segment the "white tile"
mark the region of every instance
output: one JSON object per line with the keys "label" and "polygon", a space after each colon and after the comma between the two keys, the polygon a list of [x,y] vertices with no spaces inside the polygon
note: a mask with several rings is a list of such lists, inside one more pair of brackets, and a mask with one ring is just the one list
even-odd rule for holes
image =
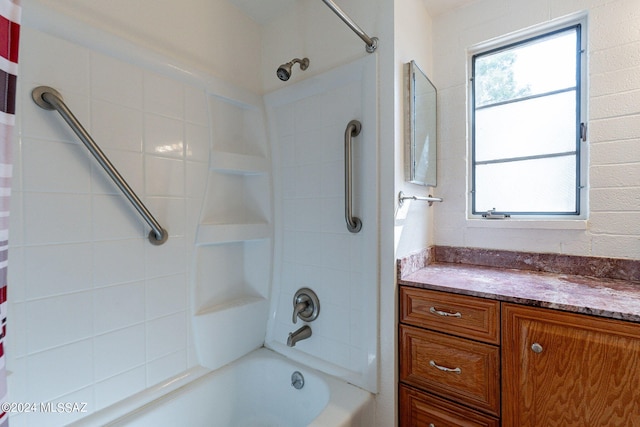
{"label": "white tile", "polygon": [[106,148],[139,152],[142,152],[143,136],[143,111],[100,100],[93,100],[91,106],[92,136],[96,142],[103,150]]}
{"label": "white tile", "polygon": [[159,246],[145,245],[146,249],[146,271],[147,277],[156,277],[182,273],[186,272],[185,241],[183,237],[170,237],[163,245]]}
{"label": "white tile", "polygon": [[339,233],[343,232],[346,228],[344,217],[344,197],[327,197],[321,199],[321,222],[320,229],[324,232]]}
{"label": "white tile", "polygon": [[193,161],[202,162],[209,162],[210,140],[210,136],[208,127],[189,123],[185,123],[185,130],[186,152],[186,158]]}
{"label": "white tile", "polygon": [[143,104],[143,71],[138,67],[104,55],[96,53],[92,53],[91,58],[91,85],[93,97],[139,110],[142,110]]}
{"label": "white tile", "polygon": [[149,243],[145,239],[130,239],[126,240],[114,240],[98,242],[93,242],[93,277],[95,286],[102,286],[121,283],[140,281],[144,279],[145,269],[143,261],[144,257],[144,245]]}
{"label": "white tile", "polygon": [[185,86],[184,90],[185,98],[185,121],[207,127],[208,127],[209,123],[208,107],[207,105],[205,92],[203,89],[190,86]]}
{"label": "white tile", "polygon": [[[297,174],[297,178],[295,182],[296,192],[297,197],[316,197],[318,189],[320,189],[322,185],[322,166],[319,162],[298,167]],[[344,168],[340,174],[344,175]]]}
{"label": "white tile", "polygon": [[92,249],[90,244],[86,243],[77,244],[30,246],[24,248],[25,260],[24,285],[26,298],[33,299],[47,297],[65,293],[92,289]]}
{"label": "white tile", "polygon": [[90,191],[91,162],[93,159],[88,157],[86,148],[80,144],[68,143],[62,143],[24,138],[22,146],[23,152],[23,166],[29,172],[24,174],[23,189],[27,191],[61,192],[74,193],[86,193]]}
{"label": "white tile", "polygon": [[146,197],[145,204],[159,223],[163,227],[168,231],[170,236],[185,236],[186,208],[184,198],[168,197]]}
{"label": "white tile", "polygon": [[344,161],[335,161],[333,162],[326,162],[321,165],[321,177],[320,196],[325,197],[340,197],[344,200]]}
{"label": "white tile", "polygon": [[140,366],[129,371],[117,375],[100,382],[96,382],[95,387],[95,409],[100,410],[124,398],[123,397],[132,395],[143,390],[146,384],[146,371],[144,366]]}
{"label": "white tile", "polygon": [[[26,402],[30,400],[30,397],[27,391],[27,358],[23,357],[15,359],[10,357],[9,356],[6,367],[8,371],[7,382],[8,402]],[[10,352],[10,347],[6,349]]]}
{"label": "white tile", "polygon": [[25,243],[30,244],[56,243],[80,241],[88,241],[91,236],[91,229],[90,196],[73,194],[57,193],[24,193]]}
{"label": "white tile", "polygon": [[152,361],[147,364],[147,385],[150,386],[158,383],[176,375],[186,370],[187,368],[187,355],[186,350],[180,350],[180,351],[167,355]]}
{"label": "white tile", "polygon": [[185,145],[184,140],[184,127],[182,121],[153,114],[145,114],[144,122],[145,140],[144,145],[146,153],[152,154],[158,156],[182,159],[184,158]]}
{"label": "white tile", "polygon": [[78,342],[35,354],[31,355],[27,360],[27,379],[29,386],[30,401],[45,402],[57,397],[80,389],[92,383],[93,377],[92,357],[93,353],[91,340],[84,340]]}
{"label": "white tile", "polygon": [[186,315],[183,311],[172,315],[148,321],[147,324],[147,360],[148,362],[186,348],[186,333],[187,329],[186,320]]}
{"label": "white tile", "polygon": [[91,336],[93,332],[92,314],[93,308],[93,302],[90,292],[81,292],[26,302],[25,308],[27,315],[27,334],[28,338],[27,345],[28,352],[32,353],[87,338]]}
{"label": "white tile", "polygon": [[94,195],[92,198],[92,211],[93,219],[92,223],[94,240],[105,240],[145,238],[148,225],[146,223],[127,199],[122,195]]}
{"label": "white tile", "polygon": [[144,288],[144,282],[136,282],[126,284],[113,286],[97,289],[94,293],[94,333],[99,334],[126,327],[132,326],[143,321],[145,317]]}
{"label": "white tile", "polygon": [[182,120],[184,117],[184,97],[182,84],[172,79],[148,71],[144,73],[144,107],[145,111]]}
{"label": "white tile", "polygon": [[322,250],[323,236],[321,233],[313,232],[300,232],[295,234],[296,243],[295,244],[295,261],[301,264],[312,265],[321,265],[322,257]]}
{"label": "white tile", "polygon": [[[49,140],[61,142],[70,142],[81,144],[77,136],[56,111],[42,109],[32,101],[30,90],[26,90],[16,96],[20,96],[20,105],[22,116],[22,126],[20,130],[22,137],[36,138],[43,140]],[[86,93],[81,94],[74,92],[64,92],[62,94],[65,103],[74,115],[87,131],[90,131],[89,124],[89,99]]]}
{"label": "white tile", "polygon": [[350,248],[351,244],[350,243],[352,236],[345,234],[326,233],[322,235],[321,244],[322,260],[322,264],[324,267],[349,271],[352,260]]}
{"label": "white tile", "polygon": [[[49,426],[54,427],[61,426],[66,426],[75,421],[90,414],[94,410],[93,395],[93,387],[90,385],[81,389],[58,397],[44,404],[50,404],[52,409],[57,408],[59,404],[63,406],[56,412],[40,410],[36,412],[26,414],[29,422],[29,426]],[[41,402],[35,403],[39,406]]]}
{"label": "white tile", "polygon": [[145,179],[146,183],[145,188],[147,196],[184,196],[184,189],[185,176],[184,171],[184,163],[182,160],[165,158],[147,155],[145,159]]}
{"label": "white tile", "polygon": [[[89,85],[89,50],[80,46],[33,29],[23,25],[20,36],[20,80],[31,83],[50,86],[64,94],[69,91],[74,92],[87,92]],[[31,88],[27,89],[31,93]]]}
{"label": "white tile", "polygon": [[[113,166],[119,173],[133,191],[141,198],[144,190],[143,154],[136,152],[107,149],[102,150]],[[106,172],[96,161],[92,159],[92,170],[91,174],[92,184],[92,192],[100,194],[117,194],[121,196],[122,192],[116,185]]]}
{"label": "white tile", "polygon": [[343,270],[339,270],[324,267],[320,269],[319,280],[322,287],[323,301],[338,305],[343,305],[350,301],[350,272]]}
{"label": "white tile", "polygon": [[279,153],[280,163],[280,167],[289,168],[295,166],[295,140],[293,134],[290,135],[280,136],[276,142]]}
{"label": "white tile", "polygon": [[323,153],[322,132],[320,128],[317,129],[300,131],[295,133],[294,137],[295,161],[297,165],[305,165],[317,163],[321,161]]}
{"label": "white tile", "polygon": [[144,324],[139,324],[134,326],[97,336],[94,339],[94,369],[95,381],[97,382],[133,369],[137,367],[142,366],[145,362],[145,329]]}
{"label": "white tile", "polygon": [[146,313],[147,319],[152,319],[187,310],[186,289],[187,289],[186,274],[180,274],[178,275],[166,276],[148,280],[146,284]]}

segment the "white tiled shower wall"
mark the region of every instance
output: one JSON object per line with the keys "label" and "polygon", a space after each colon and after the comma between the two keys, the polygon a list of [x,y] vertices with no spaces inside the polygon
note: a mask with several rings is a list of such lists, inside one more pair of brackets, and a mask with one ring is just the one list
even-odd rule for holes
{"label": "white tiled shower wall", "polygon": [[[575,0],[567,1],[545,0],[483,0],[434,18],[434,83],[438,87],[440,107],[439,164],[439,193],[445,196],[446,202],[435,211],[435,240],[438,245],[465,246],[639,259],[640,255],[640,140],[640,34],[638,27],[640,16],[640,2],[636,0]],[[563,228],[557,224],[551,229],[522,226],[514,229],[495,222],[478,227],[466,220],[467,134],[466,110],[467,80],[466,52],[469,47],[505,34],[581,11],[588,12],[588,147],[590,160],[588,194],[590,205],[589,221],[579,229]],[[522,132],[535,131],[535,120],[530,127]]]}
{"label": "white tiled shower wall", "polygon": [[[274,158],[274,198],[276,222],[272,309],[275,313],[270,320],[266,341],[267,345],[292,358],[312,356],[312,360],[305,358],[299,360],[335,375],[370,391],[377,392],[377,271],[377,237],[378,227],[376,166],[377,156],[376,102],[376,58],[368,56],[266,96],[266,105],[271,117],[270,125]],[[313,334],[309,339],[300,342],[292,349],[284,346],[289,334],[303,325],[302,320],[292,324],[293,296],[302,287],[312,288],[320,302],[319,317],[309,324]],[[352,119],[362,123],[361,134],[352,138],[353,215],[362,219],[362,231],[352,234],[346,228],[344,191],[345,185],[344,140],[345,128]],[[320,368],[318,361],[332,365]]]}
{"label": "white tiled shower wall", "polygon": [[[11,208],[9,290],[11,324],[7,347],[10,402],[57,401],[88,402],[87,410],[95,411],[197,364],[190,332],[189,279],[194,237],[206,183],[209,147],[208,114],[204,90],[23,26],[22,30],[17,121],[14,149],[14,176]],[[170,231],[169,241],[162,246],[152,246],[146,239],[149,229],[56,112],[42,110],[31,101],[31,90],[38,85],[50,85],[62,93],[64,100],[161,224]],[[12,417],[12,426],[40,425],[38,415]],[[48,416],[46,425],[65,424],[70,418]]]}

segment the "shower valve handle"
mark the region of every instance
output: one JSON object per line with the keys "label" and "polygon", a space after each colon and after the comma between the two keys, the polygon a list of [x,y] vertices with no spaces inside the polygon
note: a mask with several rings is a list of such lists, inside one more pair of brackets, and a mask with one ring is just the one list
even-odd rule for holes
{"label": "shower valve handle", "polygon": [[314,291],[308,288],[300,288],[295,294],[293,300],[293,313],[292,322],[295,324],[298,318],[302,319],[303,321],[310,322],[316,319],[319,313],[320,307],[319,300]]}

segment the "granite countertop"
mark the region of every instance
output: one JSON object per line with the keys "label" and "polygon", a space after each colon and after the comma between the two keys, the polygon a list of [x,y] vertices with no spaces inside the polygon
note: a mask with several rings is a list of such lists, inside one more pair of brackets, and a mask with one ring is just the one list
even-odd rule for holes
{"label": "granite countertop", "polygon": [[[551,258],[548,267],[544,268],[538,265],[529,270],[520,268],[508,268],[473,264],[460,261],[459,257],[451,256],[451,248],[437,249],[423,257],[399,260],[398,265],[399,284],[415,287],[493,299],[503,301],[629,321],[640,323],[640,281],[636,280],[637,260],[625,264],[632,267],[621,274],[619,269],[608,277],[604,273],[597,277],[573,274],[568,274],[551,267]],[[584,262],[584,257],[576,257],[574,264]],[[601,258],[597,262],[606,264]],[[466,261],[474,261],[472,257]],[[505,251],[499,251],[503,256]],[[539,259],[540,254],[534,254]]]}

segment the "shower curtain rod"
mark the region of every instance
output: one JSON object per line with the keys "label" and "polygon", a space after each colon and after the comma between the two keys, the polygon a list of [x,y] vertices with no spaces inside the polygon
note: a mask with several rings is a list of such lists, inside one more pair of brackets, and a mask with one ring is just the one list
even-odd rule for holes
{"label": "shower curtain rod", "polygon": [[148,237],[150,242],[155,245],[160,245],[166,242],[168,238],[168,232],[160,226],[158,222],[140,200],[124,179],[104,154],[89,134],[65,104],[60,93],[51,87],[43,86],[38,86],[32,92],[32,97],[35,103],[42,108],[48,110],[56,110],[72,129],[102,167],[152,229]]}
{"label": "shower curtain rod", "polygon": [[338,6],[331,0],[323,0],[323,2],[355,32],[366,44],[366,51],[370,53],[374,52],[378,46],[378,37],[369,37],[348,15]]}

